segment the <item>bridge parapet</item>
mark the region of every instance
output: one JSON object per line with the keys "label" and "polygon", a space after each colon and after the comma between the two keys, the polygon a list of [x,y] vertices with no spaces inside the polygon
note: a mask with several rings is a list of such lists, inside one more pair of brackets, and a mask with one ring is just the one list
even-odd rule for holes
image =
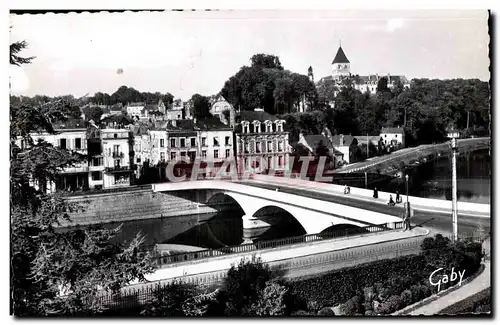
{"label": "bridge parapet", "polygon": [[[268,184],[273,184],[285,186],[295,187],[303,189],[309,189],[312,191],[329,192],[335,195],[343,194],[344,186],[317,182],[295,178],[276,177],[267,175],[254,175],[254,181],[266,182]],[[421,207],[420,210],[430,209],[443,210],[449,210],[451,214],[452,203],[451,200],[444,200],[424,198],[412,196],[409,196],[410,203]],[[370,201],[384,203],[389,201],[390,194],[394,197],[394,193],[384,192],[378,192],[379,197],[377,201],[373,197],[373,191],[367,189],[351,187],[350,196],[359,197],[367,199],[370,199]],[[484,204],[458,201],[458,209],[464,211],[476,213],[489,216],[491,212],[491,208],[490,204]]]}

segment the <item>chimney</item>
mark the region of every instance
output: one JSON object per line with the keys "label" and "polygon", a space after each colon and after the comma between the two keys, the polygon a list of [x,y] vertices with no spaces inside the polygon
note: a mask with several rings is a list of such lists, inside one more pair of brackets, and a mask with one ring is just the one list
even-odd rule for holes
{"label": "chimney", "polygon": [[344,137],[341,133],[340,138],[340,140],[339,145],[342,146],[344,145]]}
{"label": "chimney", "polygon": [[176,121],[174,118],[171,122],[172,126],[176,127],[177,125]]}

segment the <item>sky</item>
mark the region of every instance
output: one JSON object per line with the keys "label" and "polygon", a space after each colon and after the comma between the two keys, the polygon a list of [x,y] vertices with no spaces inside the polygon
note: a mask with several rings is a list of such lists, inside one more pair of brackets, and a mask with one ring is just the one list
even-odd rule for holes
{"label": "sky", "polygon": [[67,95],[82,96],[100,91],[111,94],[123,85],[142,91],[171,93],[177,98],[188,99],[195,93],[209,96],[219,92],[227,79],[235,74],[243,65],[248,65],[252,54],[263,53],[278,55],[285,69],[304,74],[312,66],[316,80],[331,74],[331,64],[340,43],[351,64],[351,72],[358,75],[379,74],[404,75],[408,78],[476,78],[489,81],[488,32],[488,13],[484,11],[461,10],[433,11],[390,10],[344,11],[288,11],[284,10],[236,11],[225,10],[216,12],[147,12],[23,15],[10,17],[11,30],[10,41],[26,40],[29,44],[23,55],[37,57],[31,64],[19,68],[10,66],[11,93],[18,95]]}

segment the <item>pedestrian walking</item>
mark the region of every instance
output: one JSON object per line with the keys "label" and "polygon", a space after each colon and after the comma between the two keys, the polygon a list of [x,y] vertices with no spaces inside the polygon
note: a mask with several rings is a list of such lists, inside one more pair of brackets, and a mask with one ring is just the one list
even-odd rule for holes
{"label": "pedestrian walking", "polygon": [[374,198],[378,198],[378,191],[376,187],[374,188],[374,192],[373,196]]}
{"label": "pedestrian walking", "polygon": [[402,201],[402,199],[399,193],[399,191],[396,191],[396,203],[401,203]]}

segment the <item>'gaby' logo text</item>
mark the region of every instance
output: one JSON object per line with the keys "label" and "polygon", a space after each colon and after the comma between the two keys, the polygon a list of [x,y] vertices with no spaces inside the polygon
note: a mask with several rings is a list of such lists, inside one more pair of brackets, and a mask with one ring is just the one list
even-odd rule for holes
{"label": "'gaby' logo text", "polygon": [[430,284],[433,286],[437,286],[438,292],[440,291],[441,285],[446,283],[455,281],[459,276],[459,281],[458,285],[460,286],[462,282],[464,274],[465,274],[465,270],[464,269],[461,273],[459,270],[458,274],[455,272],[453,267],[451,271],[450,278],[446,273],[444,274],[439,274],[439,272],[444,269],[443,268],[439,268],[430,274],[429,279]]}

